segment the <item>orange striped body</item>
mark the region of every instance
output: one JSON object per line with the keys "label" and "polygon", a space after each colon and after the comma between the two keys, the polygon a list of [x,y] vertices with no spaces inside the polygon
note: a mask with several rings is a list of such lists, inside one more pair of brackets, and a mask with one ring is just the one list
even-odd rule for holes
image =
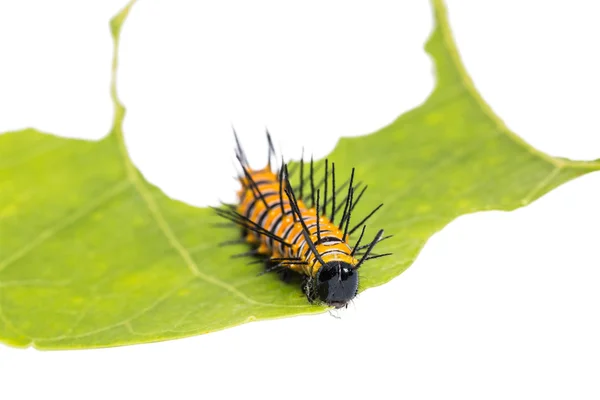
{"label": "orange striped body", "polygon": [[[267,167],[261,170],[249,170],[248,173],[262,194],[266,204],[253,191],[248,177],[240,177],[242,188],[238,193],[239,200],[237,212],[292,245],[287,247],[267,236],[248,230],[246,240],[250,243],[258,246],[258,252],[263,255],[268,255],[272,258],[295,258],[305,261],[301,264],[290,263],[285,267],[309,277],[314,278],[322,265],[317,260],[314,254],[310,251],[302,232],[302,225],[293,212],[288,198],[280,186],[278,176]],[[316,209],[307,207],[301,199],[297,201],[303,219],[310,233],[310,237],[323,261],[327,263],[331,261],[341,261],[353,266],[357,264],[358,260],[351,256],[352,249],[347,242],[349,237],[344,238],[344,233],[326,217],[321,215],[319,219],[318,232],[317,225]]]}
{"label": "orange striped body", "polygon": [[[331,174],[328,169],[329,161],[325,159],[323,180],[315,185],[314,163],[311,156],[309,173],[311,208],[303,201],[304,173],[304,160],[302,156],[299,165],[299,188],[297,197],[291,183],[287,164],[283,163],[277,171],[271,170],[271,160],[275,152],[271,138],[267,131],[267,139],[269,146],[267,167],[259,170],[252,169],[234,130],[236,145],[236,156],[243,173],[238,178],[242,186],[238,193],[238,205],[225,204],[223,208],[212,207],[217,215],[241,227],[246,236],[244,240],[256,247],[252,250],[235,256],[259,256],[259,262],[265,261],[265,272],[278,272],[283,280],[289,280],[293,274],[303,276],[302,289],[310,302],[339,308],[346,307],[359,291],[359,269],[368,260],[389,255],[392,253],[376,254],[370,253],[377,243],[391,236],[385,237],[381,228],[370,243],[361,245],[367,221],[383,204],[378,206],[352,228],[350,224],[353,210],[366,189],[366,184],[354,199],[354,194],[362,184],[354,184],[354,167],[349,179],[336,190],[335,163],[331,162]],[[353,247],[349,245],[348,240],[352,233],[361,228],[361,232]],[[349,187],[345,198],[338,204],[335,199],[345,186]],[[336,219],[336,211],[343,211],[338,226],[331,222]],[[328,196],[328,185],[331,181],[331,197]],[[326,210],[329,199],[331,206],[329,215]],[[226,242],[231,244],[240,243],[240,239]],[[323,199],[319,197],[323,185]]]}

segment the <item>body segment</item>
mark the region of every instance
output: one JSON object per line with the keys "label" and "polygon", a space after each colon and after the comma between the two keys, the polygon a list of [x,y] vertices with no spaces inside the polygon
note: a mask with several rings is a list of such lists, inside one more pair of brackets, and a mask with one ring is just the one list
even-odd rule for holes
{"label": "body segment", "polygon": [[[248,171],[251,178],[256,184],[253,191],[249,179],[244,176],[239,179],[243,187],[238,194],[240,200],[238,209],[239,213],[245,216],[273,234],[293,245],[287,246],[255,231],[247,231],[247,241],[258,246],[258,253],[265,255],[270,255],[271,259],[291,258],[305,261],[308,265],[296,263],[290,263],[287,267],[298,273],[314,278],[322,265],[317,260],[308,247],[302,233],[303,227],[292,209],[290,202],[281,186],[277,175],[271,171],[263,169],[256,171]],[[298,200],[298,208],[309,231],[310,237],[321,257],[326,263],[332,261],[339,261],[355,266],[359,261],[351,255],[352,249],[343,236],[343,231],[329,221],[327,217],[320,215],[318,227],[316,209],[307,207],[302,200]],[[257,187],[263,197],[255,196]]]}

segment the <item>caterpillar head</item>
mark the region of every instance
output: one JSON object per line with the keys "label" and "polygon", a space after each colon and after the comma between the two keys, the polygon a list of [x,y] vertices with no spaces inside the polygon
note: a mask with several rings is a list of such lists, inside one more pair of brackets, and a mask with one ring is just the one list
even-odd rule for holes
{"label": "caterpillar head", "polygon": [[317,299],[326,304],[338,308],[347,307],[347,303],[355,297],[358,291],[358,272],[351,264],[340,261],[331,261],[324,264],[319,270],[315,278],[311,280],[309,289],[314,299]]}

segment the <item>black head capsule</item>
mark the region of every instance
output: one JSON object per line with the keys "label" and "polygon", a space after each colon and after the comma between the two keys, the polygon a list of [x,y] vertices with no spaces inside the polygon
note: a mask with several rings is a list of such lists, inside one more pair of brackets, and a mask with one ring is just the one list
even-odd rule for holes
{"label": "black head capsule", "polygon": [[341,261],[331,261],[326,263],[319,270],[316,276],[312,281],[312,292],[314,296],[326,304],[337,308],[341,308],[347,305],[347,303],[355,297],[358,291],[358,271],[352,268],[352,265]]}

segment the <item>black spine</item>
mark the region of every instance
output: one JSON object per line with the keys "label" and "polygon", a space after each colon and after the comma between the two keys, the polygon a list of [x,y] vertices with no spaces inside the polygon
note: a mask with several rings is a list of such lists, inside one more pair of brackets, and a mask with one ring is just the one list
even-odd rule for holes
{"label": "black spine", "polygon": [[342,229],[342,225],[343,226],[349,212],[349,210],[350,196],[354,189],[352,185],[353,185],[353,182],[355,169],[353,167],[351,174],[348,192],[345,203],[344,211],[342,215],[342,218],[339,225],[338,224],[338,229]]}
{"label": "black spine", "polygon": [[[324,202],[326,205],[328,193],[328,159],[326,159],[325,162],[324,182]],[[323,215],[326,216],[327,216],[326,208],[324,206],[323,208]]]}
{"label": "black spine", "polygon": [[383,205],[383,203],[378,206],[354,227],[350,230],[349,234],[351,235],[354,232],[361,226],[366,223],[366,221],[380,209]]}
{"label": "black spine", "polygon": [[[335,175],[335,163],[332,162],[332,199],[331,218],[331,222],[333,225],[335,216],[336,198]],[[326,207],[326,203],[328,202],[325,202],[324,207]]]}
{"label": "black spine", "polygon": [[[345,226],[343,239],[346,241],[348,240],[348,229],[351,218],[351,212],[349,211],[347,215],[346,224]],[[349,210],[351,209],[353,198],[354,189],[352,187],[350,190],[349,198],[349,202],[350,206]]]}
{"label": "black spine", "polygon": [[258,187],[258,186],[246,168],[242,164],[242,167],[243,171],[251,186],[252,188],[252,185],[258,194],[258,197],[256,194],[252,189],[254,196],[258,198],[259,196],[266,208],[268,208],[269,207],[267,203],[265,198]]}
{"label": "black spine", "polygon": [[275,155],[275,152],[271,136],[267,128],[266,133],[268,144],[268,166],[270,170],[271,168],[271,161],[272,155]]}
{"label": "black spine", "polygon": [[285,214],[283,202],[283,187],[282,189],[283,183],[283,167],[282,167],[279,172],[279,178],[278,176],[279,186],[279,198],[281,213],[283,215]]}
{"label": "black spine", "polygon": [[320,229],[320,217],[319,212],[320,194],[320,190],[317,190],[317,194],[316,211],[316,220],[317,234],[317,238],[319,242],[321,240]]}
{"label": "black spine", "polygon": [[354,268],[354,269],[358,269],[367,259],[369,255],[369,254],[380,239],[383,234],[383,229],[381,229],[377,234],[373,241],[370,244],[367,250],[359,262]]}
{"label": "black spine", "polygon": [[304,176],[304,148],[302,148],[302,151],[300,163],[300,180],[299,195],[299,199],[303,200],[303,196]]}
{"label": "black spine", "polygon": [[286,184],[286,194],[294,211],[297,215],[300,222],[302,226],[302,231],[305,240],[310,249],[317,260],[323,265],[325,264],[310,237],[310,233],[303,219],[299,209],[297,201],[293,192],[292,186],[289,182],[289,176],[287,172],[287,165],[286,168],[285,174]]}
{"label": "black spine", "polygon": [[352,250],[351,254],[349,255],[353,256],[356,252],[356,251],[361,249],[360,247],[360,243],[364,235],[366,226],[363,226],[361,233],[355,245]]}
{"label": "black spine", "polygon": [[311,208],[315,206],[315,194],[314,175],[314,165],[313,158],[311,155],[310,168],[310,173],[311,193]]}

